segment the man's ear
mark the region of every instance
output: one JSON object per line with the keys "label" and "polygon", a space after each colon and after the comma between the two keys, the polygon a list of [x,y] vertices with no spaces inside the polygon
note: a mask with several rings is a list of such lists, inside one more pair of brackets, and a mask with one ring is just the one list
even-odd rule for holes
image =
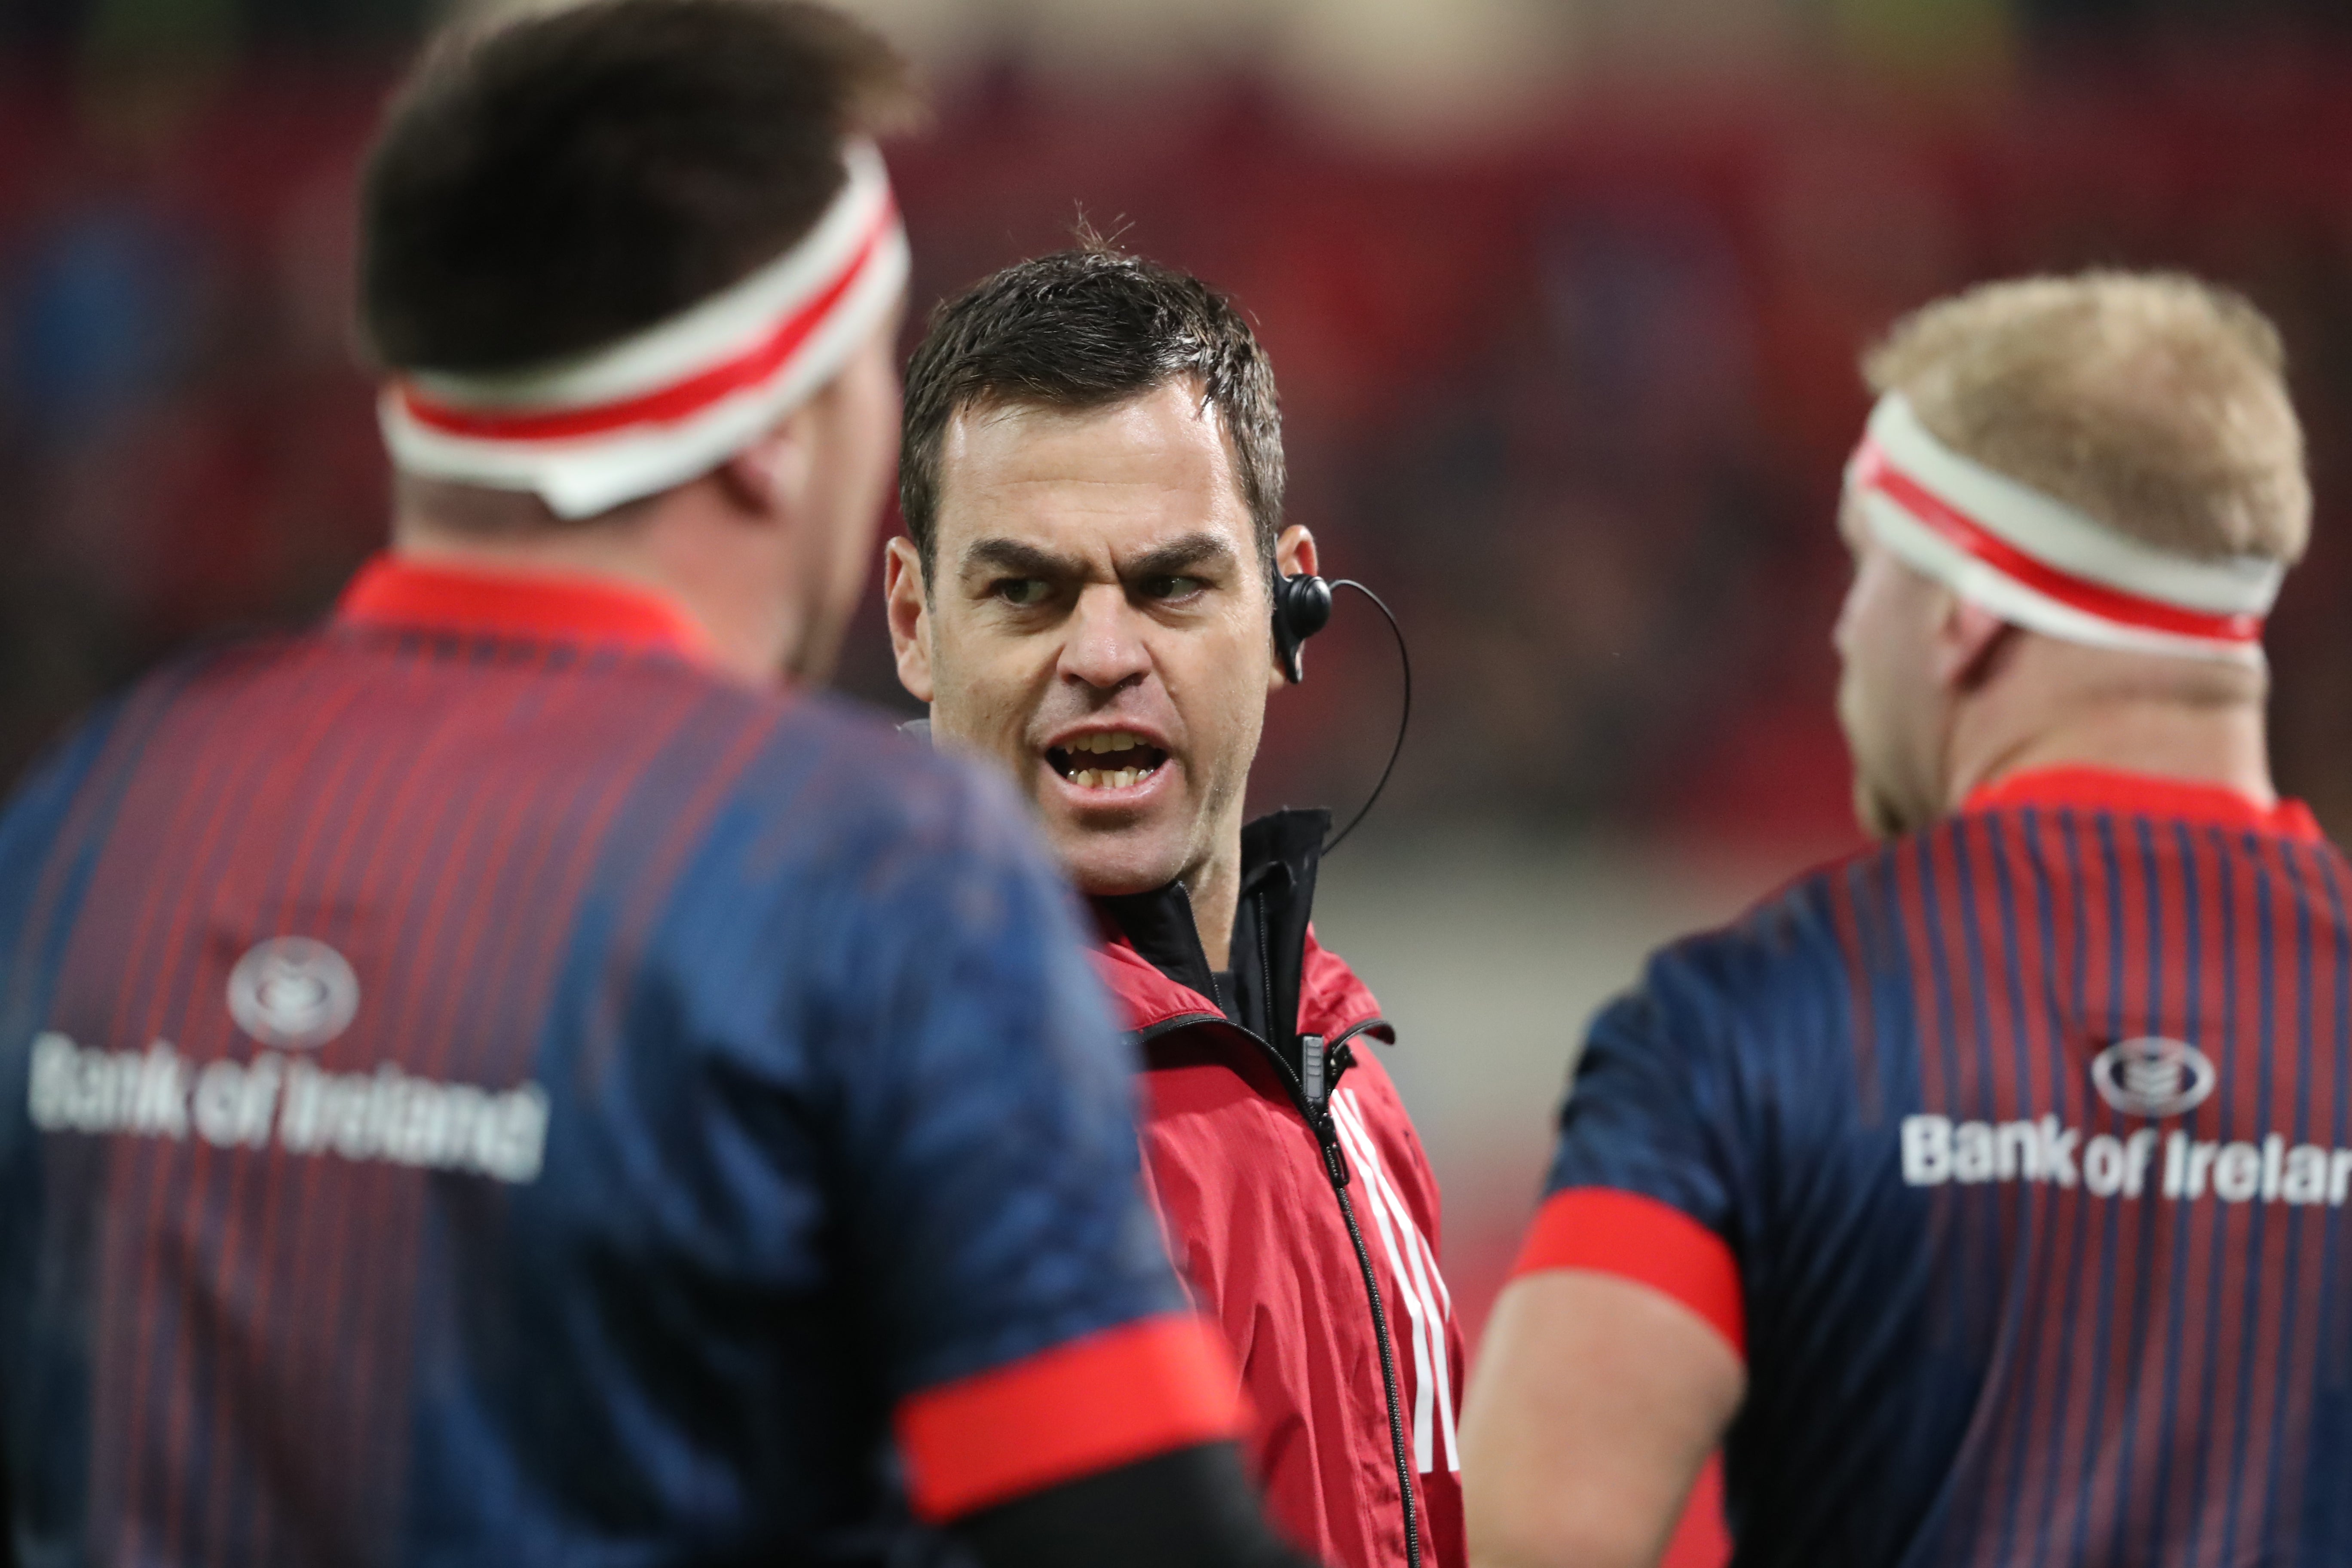
{"label": "man's ear", "polygon": [[793,409],[763,435],[731,457],[716,472],[721,487],[745,521],[771,524],[786,522],[802,512],[814,477],[816,428],[815,398]]}
{"label": "man's ear", "polygon": [[883,578],[887,616],[898,677],[904,689],[917,700],[929,705],[934,699],[929,644],[929,605],[921,562],[912,540],[903,535],[890,539],[886,545]]}
{"label": "man's ear", "polygon": [[1945,589],[1933,651],[1934,671],[1939,683],[1954,690],[1972,690],[1989,675],[1998,653],[2007,645],[2013,628],[1991,610],[1958,594]]}
{"label": "man's ear", "polygon": [[[1320,575],[1318,547],[1310,531],[1303,525],[1292,525],[1283,531],[1276,542],[1275,559],[1276,576]],[[1279,648],[1273,644],[1270,621],[1268,629],[1271,660],[1269,668],[1268,691],[1276,690],[1288,684]],[[1269,584],[1270,598],[1276,585]]]}
{"label": "man's ear", "polygon": [[1276,566],[1281,575],[1319,575],[1319,554],[1317,543],[1310,531],[1303,525],[1295,524],[1285,529],[1278,538],[1276,549]]}

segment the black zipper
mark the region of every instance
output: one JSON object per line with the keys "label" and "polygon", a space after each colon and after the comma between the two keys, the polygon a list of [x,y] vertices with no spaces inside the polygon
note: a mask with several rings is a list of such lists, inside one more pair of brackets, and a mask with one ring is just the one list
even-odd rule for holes
{"label": "black zipper", "polygon": [[[1314,1127],[1324,1152],[1325,1163],[1361,1271],[1371,1312],[1381,1366],[1391,1440],[1399,1481],[1408,1568],[1420,1568],[1421,1557],[1416,1501],[1402,1408],[1401,1391],[1392,1343],[1371,1259],[1347,1188],[1349,1178],[1332,1115],[1326,1108]],[[1335,1060],[1330,1080],[1333,1086],[1347,1063]]]}
{"label": "black zipper", "polygon": [[[1395,1354],[1374,1267],[1348,1189],[1352,1181],[1328,1100],[1354,1056],[1346,1047],[1357,1036],[1384,1021],[1375,1017],[1355,1025],[1322,1047],[1328,1064],[1321,1100],[1310,1102],[1299,1075],[1271,1044],[1223,1015],[1201,1013],[1169,1017],[1135,1033],[1139,1046],[1175,1029],[1217,1024],[1242,1035],[1260,1048],[1280,1073],[1293,1101],[1318,1141],[1325,1169],[1336,1197],[1358,1261],[1372,1318],[1381,1364],[1404,1528],[1407,1568],[1421,1568],[1422,1553],[1410,1453],[1405,1433]],[[1262,942],[1265,921],[1259,921]]]}
{"label": "black zipper", "polygon": [[1264,992],[1265,1015],[1270,1032],[1275,1030],[1277,1017],[1276,972],[1272,963],[1269,925],[1265,894],[1262,884],[1254,900],[1256,914],[1255,923],[1261,957],[1260,982]]}

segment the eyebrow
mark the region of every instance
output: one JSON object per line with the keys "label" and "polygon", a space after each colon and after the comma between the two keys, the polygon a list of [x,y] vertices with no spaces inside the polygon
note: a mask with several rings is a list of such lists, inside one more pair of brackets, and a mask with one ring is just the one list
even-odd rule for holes
{"label": "eyebrow", "polygon": [[1199,531],[1182,536],[1157,547],[1134,559],[1128,565],[1124,575],[1129,580],[1181,575],[1204,566],[1232,567],[1237,561],[1236,553],[1227,540],[1214,533]]}
{"label": "eyebrow", "polygon": [[[962,552],[960,574],[967,579],[983,573],[1061,582],[1087,573],[1085,562],[1010,538],[991,535],[973,542]],[[1128,581],[1183,574],[1208,565],[1230,567],[1237,562],[1237,554],[1227,540],[1212,532],[1195,531],[1160,544],[1129,562],[1122,574]]]}
{"label": "eyebrow", "polygon": [[1085,564],[1076,558],[1061,555],[1031,544],[1003,537],[984,537],[971,543],[962,553],[961,573],[965,578],[982,573],[1054,580],[1083,574]]}

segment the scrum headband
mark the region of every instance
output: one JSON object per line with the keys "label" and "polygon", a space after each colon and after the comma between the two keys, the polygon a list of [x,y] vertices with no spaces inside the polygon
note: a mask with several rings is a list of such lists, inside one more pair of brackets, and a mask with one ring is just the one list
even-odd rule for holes
{"label": "scrum headband", "polygon": [[2109,648],[2259,664],[2263,617],[2275,599],[2286,568],[2274,560],[2247,555],[2202,561],[2160,550],[2122,535],[2073,507],[1950,450],[1927,431],[1901,394],[1889,394],[1879,402],[1846,472],[1847,492],[1858,501],[1874,537],[1906,563],[2015,625],[2063,640]]}
{"label": "scrum headband", "polygon": [[810,233],[773,262],[695,307],[625,340],[555,364],[521,372],[473,374],[404,372],[384,388],[378,405],[381,427],[394,465],[404,472],[496,489],[537,492],[560,517],[581,519],[689,480],[731,457],[835,377],[883,319],[906,282],[910,257],[880,153],[869,142],[855,139],[844,145],[845,185]]}

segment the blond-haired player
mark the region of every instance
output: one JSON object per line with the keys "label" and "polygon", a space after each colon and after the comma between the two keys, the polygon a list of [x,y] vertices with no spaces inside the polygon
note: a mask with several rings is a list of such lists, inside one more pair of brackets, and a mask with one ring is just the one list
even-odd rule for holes
{"label": "blond-haired player", "polygon": [[1724,1445],[1730,1522],[1744,1563],[2317,1563],[2352,1552],[2352,1287],[2341,1252],[2352,1179],[2352,868],[2273,786],[2264,747],[2263,617],[2306,538],[2310,500],[2276,332],[2244,300],[2183,277],[2096,273],[1984,286],[1906,320],[1865,363],[1879,402],[1850,468],[1842,521],[1856,571],[1836,635],[1860,811],[1882,845],[1803,879],[1727,929],[1672,945],[1593,1026],[1566,1108],[1548,1198],[1495,1317],[1463,1431],[1473,1560],[1486,1568],[1654,1561],[1704,1455]]}

